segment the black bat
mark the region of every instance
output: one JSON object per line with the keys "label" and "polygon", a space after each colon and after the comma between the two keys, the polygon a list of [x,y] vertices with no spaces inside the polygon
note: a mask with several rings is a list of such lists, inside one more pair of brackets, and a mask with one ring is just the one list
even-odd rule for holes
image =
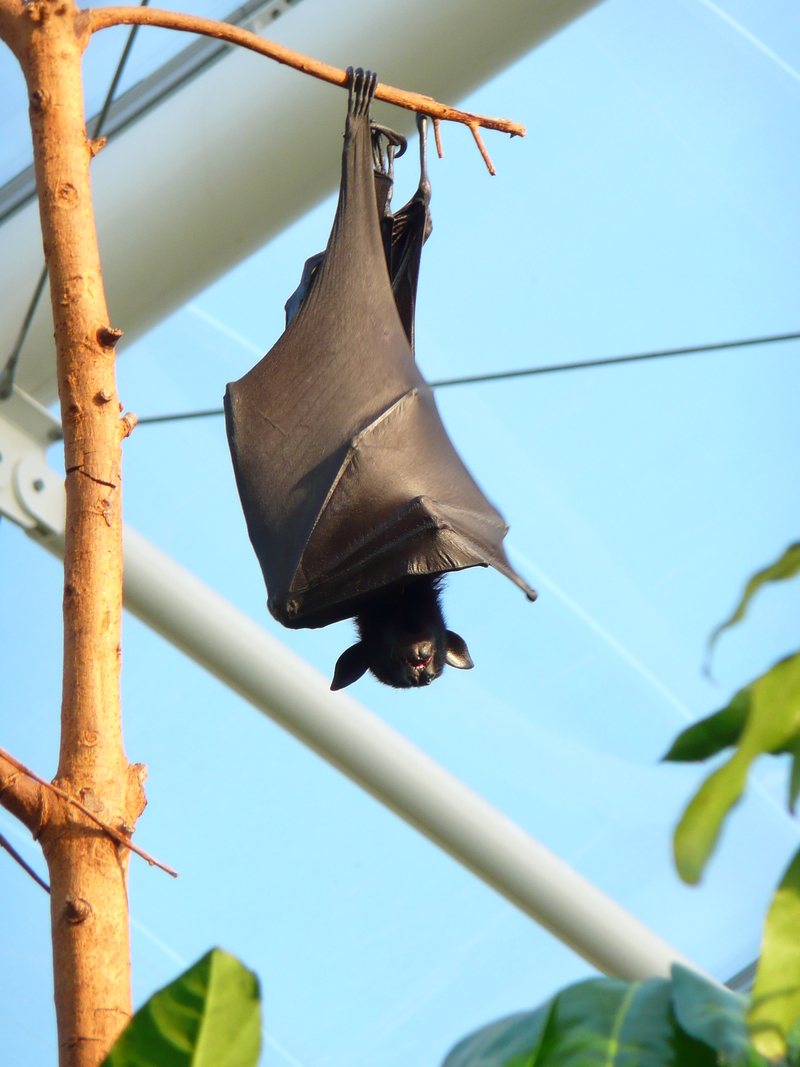
{"label": "black bat", "polygon": [[[431,225],[423,130],[421,134],[422,178],[414,198],[394,216],[390,210],[393,146],[386,130],[370,125],[369,108],[378,77],[360,69],[351,75],[339,201],[327,249],[307,262],[300,287],[287,304],[287,328],[268,354],[243,378],[228,385],[225,398],[226,425],[236,479],[249,534],[265,578],[270,613],[287,628],[313,628],[355,617],[361,640],[338,659],[332,688],[343,688],[369,669],[384,683],[402,688],[427,684],[442,673],[445,663],[464,669],[473,666],[464,640],[445,627],[440,604],[440,582],[445,573],[474,566],[494,566],[534,599],[536,594],[511,567],[501,544],[508,529],[501,515],[484,497],[450,442],[412,352],[414,307],[421,249]],[[388,166],[381,166],[380,136],[389,139]]]}

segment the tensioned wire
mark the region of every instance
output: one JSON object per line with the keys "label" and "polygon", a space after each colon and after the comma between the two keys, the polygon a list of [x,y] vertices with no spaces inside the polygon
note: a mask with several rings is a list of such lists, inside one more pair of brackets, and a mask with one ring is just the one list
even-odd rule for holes
{"label": "tensioned wire", "polygon": [[[594,359],[452,378],[428,382],[432,390],[455,386],[476,384],[600,367],[721,351],[800,340],[800,331],[737,340]],[[215,408],[139,418],[138,425],[144,425],[217,416],[224,414],[223,408]]]}

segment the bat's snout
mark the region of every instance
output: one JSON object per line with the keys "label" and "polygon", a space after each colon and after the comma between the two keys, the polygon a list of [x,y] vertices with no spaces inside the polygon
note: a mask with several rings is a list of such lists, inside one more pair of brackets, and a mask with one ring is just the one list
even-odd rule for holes
{"label": "bat's snout", "polygon": [[428,665],[434,656],[434,645],[430,640],[418,641],[410,647],[408,657],[408,663],[413,667],[424,667]]}

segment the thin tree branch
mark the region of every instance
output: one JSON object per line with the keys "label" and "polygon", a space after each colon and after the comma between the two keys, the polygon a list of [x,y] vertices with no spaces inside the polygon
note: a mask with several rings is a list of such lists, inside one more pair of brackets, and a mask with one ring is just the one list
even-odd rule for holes
{"label": "thin tree branch", "polygon": [[19,31],[19,20],[22,14],[24,7],[22,0],[0,0],[0,37],[16,55],[18,55]]}
{"label": "thin tree branch", "polygon": [[144,859],[152,866],[156,866],[163,870],[174,878],[178,878],[178,872],[150,855],[132,842],[130,838],[115,829],[100,819],[88,808],[61,788],[46,780],[27,767],[0,747],[0,757],[26,776],[52,792],[79,810],[120,844],[134,852]]}
{"label": "thin tree branch", "polygon": [[42,887],[50,895],[50,887],[24,859],[13,847],[7,839],[0,833],[0,848],[3,848],[36,883]]}
{"label": "thin tree branch", "polygon": [[433,119],[435,141],[438,157],[443,160],[444,156],[441,138],[440,127],[440,119]]}
{"label": "thin tree branch", "polygon": [[[341,87],[347,87],[348,77],[345,71],[321,62],[235,26],[202,17],[150,8],[132,7],[103,7],[87,11],[91,32],[121,24],[148,25],[205,35],[247,48],[299,71]],[[512,136],[525,136],[526,130],[524,126],[507,119],[487,117],[459,110],[437,102],[430,97],[378,83],[374,97],[403,108],[428,115],[432,120],[460,122],[470,128],[491,173],[496,173],[476,129],[481,127],[506,133]]]}
{"label": "thin tree branch", "polygon": [[496,170],[488,153],[479,132],[478,124],[470,122],[469,126],[478,148],[491,175],[496,176]]}
{"label": "thin tree branch", "polygon": [[47,820],[46,802],[41,787],[23,773],[22,778],[14,760],[6,760],[0,756],[0,804],[19,820],[30,832],[37,840]]}

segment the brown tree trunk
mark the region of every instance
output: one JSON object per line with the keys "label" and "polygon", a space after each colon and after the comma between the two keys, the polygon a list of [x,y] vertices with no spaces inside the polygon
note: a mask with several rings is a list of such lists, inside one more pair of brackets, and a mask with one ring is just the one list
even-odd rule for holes
{"label": "brown tree trunk", "polygon": [[[64,660],[60,752],[56,782],[111,825],[131,832],[144,805],[143,768],[129,766],[122,743],[119,684],[122,591],[122,536],[120,482],[121,441],[130,428],[120,417],[114,366],[115,331],[109,329],[90,192],[89,164],[96,147],[86,141],[80,61],[90,35],[88,18],[69,0],[31,0],[24,8],[4,3],[6,16],[15,15],[10,33],[8,17],[0,21],[0,30],[21,63],[27,85],[44,250],[49,272],[65,450],[67,509],[64,573]],[[94,1067],[101,1062],[131,1014],[127,881],[128,852],[65,804],[53,806],[40,835],[50,874],[55,997],[61,1067]]]}

